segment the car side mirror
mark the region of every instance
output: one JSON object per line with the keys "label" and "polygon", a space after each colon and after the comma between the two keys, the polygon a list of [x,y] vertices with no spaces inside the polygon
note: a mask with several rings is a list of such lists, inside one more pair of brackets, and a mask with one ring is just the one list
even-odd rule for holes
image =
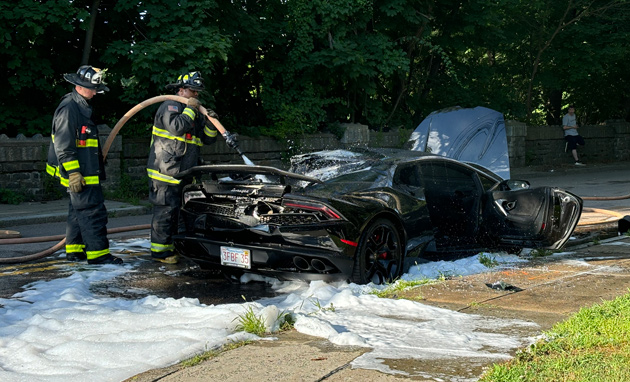
{"label": "car side mirror", "polygon": [[499,189],[503,191],[512,191],[528,189],[530,188],[530,184],[528,181],[522,180],[517,180],[509,179],[501,182],[499,186]]}

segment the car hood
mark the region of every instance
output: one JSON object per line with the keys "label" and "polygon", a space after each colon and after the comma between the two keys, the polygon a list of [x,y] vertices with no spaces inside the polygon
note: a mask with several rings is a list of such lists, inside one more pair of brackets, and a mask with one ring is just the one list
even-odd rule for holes
{"label": "car hood", "polygon": [[421,122],[411,135],[408,144],[409,149],[416,151],[426,152],[447,157],[461,161],[475,163],[488,169],[504,179],[510,179],[510,169],[507,140],[504,119],[501,113],[491,109],[483,107],[467,108],[454,107],[433,112]]}

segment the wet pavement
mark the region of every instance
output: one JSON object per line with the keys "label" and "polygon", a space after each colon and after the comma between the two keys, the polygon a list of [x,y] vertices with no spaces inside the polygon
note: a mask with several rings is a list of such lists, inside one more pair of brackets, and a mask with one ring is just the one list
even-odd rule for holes
{"label": "wet pavement", "polygon": [[[581,308],[627,293],[630,283],[630,237],[616,235],[617,216],[630,215],[630,200],[604,200],[586,201],[585,206],[599,211],[585,212],[566,254],[531,259],[526,263],[471,276],[451,279],[439,284],[403,292],[397,297],[419,300],[423,303],[477,315],[529,321],[536,324],[529,328],[514,328],[505,330],[521,330],[520,336],[535,336]],[[397,375],[383,374],[374,370],[352,369],[350,362],[370,349],[334,346],[322,339],[293,332],[278,334],[278,341],[262,341],[223,353],[194,367],[185,368],[178,365],[148,372],[130,379],[134,381],[191,381],[215,379],[229,381],[276,379],[315,381],[391,381],[403,379],[424,380],[474,380],[491,361],[476,359],[456,359],[436,362],[402,359],[385,361],[391,369],[402,373]],[[201,270],[187,260],[177,265],[165,265],[151,261],[148,251],[123,251],[118,254],[126,261],[135,265],[135,271],[113,282],[93,286],[109,295],[138,299],[150,294],[162,297],[193,297],[205,304],[241,303],[244,297],[249,301],[274,295],[274,291],[265,283],[233,284],[219,274]],[[628,162],[578,168],[565,166],[555,168],[515,169],[511,178],[528,179],[533,187],[545,185],[558,186],[582,196],[606,197],[630,194],[630,172]],[[3,230],[18,232],[23,238],[64,235],[67,200],[42,203],[29,203],[17,206],[0,205],[0,244]],[[66,262],[63,256],[56,255],[33,262],[16,264],[0,264],[0,297],[10,297],[32,281],[66,276],[86,265]],[[110,218],[108,228],[149,224],[151,216],[147,207],[107,201]],[[0,246],[0,259],[31,254],[51,247],[56,241],[39,243]],[[109,235],[110,240],[123,241],[133,238],[148,238],[148,229]],[[492,288],[496,284],[513,288]],[[606,220],[609,224],[594,224]],[[612,211],[612,215],[598,210]]]}

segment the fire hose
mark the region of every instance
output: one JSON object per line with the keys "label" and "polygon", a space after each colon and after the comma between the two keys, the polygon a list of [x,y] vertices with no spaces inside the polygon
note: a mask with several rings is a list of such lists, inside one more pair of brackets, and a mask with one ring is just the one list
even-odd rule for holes
{"label": "fire hose", "polygon": [[[624,215],[610,210],[595,208],[585,207],[582,211],[598,213],[611,216],[622,219],[625,217]],[[594,196],[584,197],[580,197],[584,200],[603,201],[610,201],[619,200],[630,199],[630,194],[626,195],[619,196],[599,197]],[[578,222],[578,226],[582,226],[603,224],[612,223],[611,221],[605,219],[592,222]]]}
{"label": "fire hose", "polygon": [[[60,240],[57,244],[43,251],[34,254],[23,256],[7,258],[0,258],[0,264],[11,264],[32,261],[48,256],[63,248],[65,244],[65,235],[59,235],[57,236],[51,236],[27,238],[0,239],[0,245],[7,244],[22,244]],[[134,115],[139,111],[150,105],[168,100],[171,100],[183,103],[187,103],[187,98],[174,95],[164,95],[151,98],[144,101],[135,106],[126,113],[116,124],[109,135],[103,148],[103,157],[106,158],[114,139],[124,124]],[[212,123],[225,139],[230,134],[217,119],[209,116],[206,108],[200,105],[200,110]],[[115,228],[106,230],[108,234],[126,232],[138,230],[150,229],[151,225],[147,224]],[[235,149],[241,157],[246,158],[237,145]]]}

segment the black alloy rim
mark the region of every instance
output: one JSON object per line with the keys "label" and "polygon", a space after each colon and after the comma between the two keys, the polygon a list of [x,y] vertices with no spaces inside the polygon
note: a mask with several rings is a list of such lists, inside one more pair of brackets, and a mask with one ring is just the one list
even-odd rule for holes
{"label": "black alloy rim", "polygon": [[365,271],[366,281],[381,284],[384,282],[391,282],[397,276],[400,257],[400,245],[398,236],[393,227],[386,224],[378,224],[372,231],[368,238],[365,253]]}

